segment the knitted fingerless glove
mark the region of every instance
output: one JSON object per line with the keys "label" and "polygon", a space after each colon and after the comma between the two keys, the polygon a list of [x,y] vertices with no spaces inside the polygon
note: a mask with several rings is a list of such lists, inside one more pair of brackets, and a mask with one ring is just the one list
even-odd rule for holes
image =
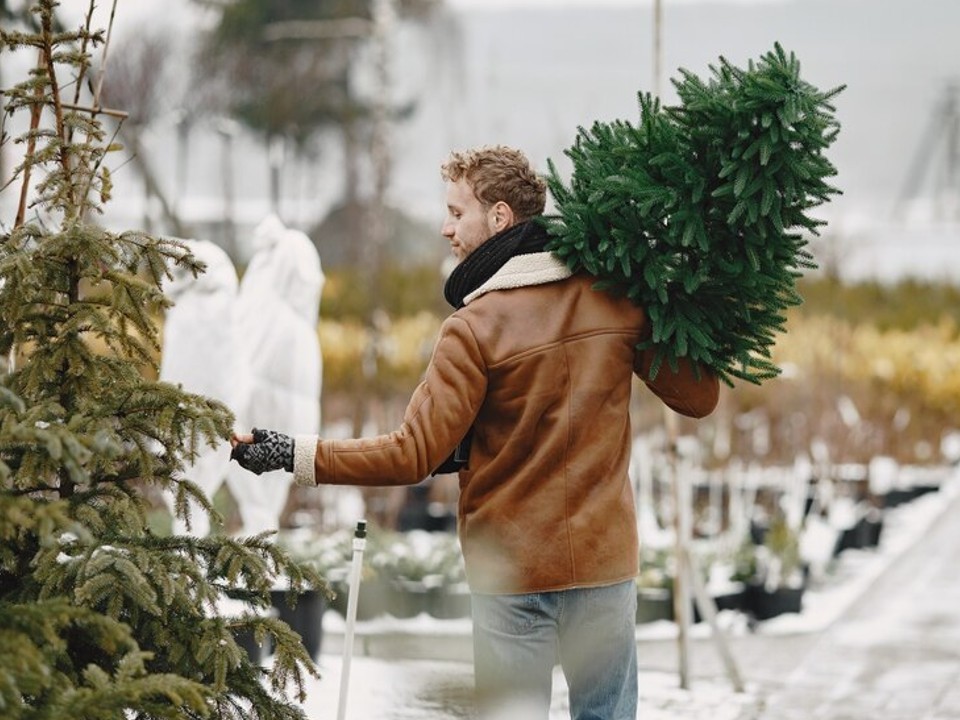
{"label": "knitted fingerless glove", "polygon": [[231,459],[236,461],[245,469],[259,475],[265,472],[282,469],[292,473],[294,462],[294,439],[287,435],[274,431],[254,428],[252,432],[253,436],[253,443],[239,443],[231,450]]}

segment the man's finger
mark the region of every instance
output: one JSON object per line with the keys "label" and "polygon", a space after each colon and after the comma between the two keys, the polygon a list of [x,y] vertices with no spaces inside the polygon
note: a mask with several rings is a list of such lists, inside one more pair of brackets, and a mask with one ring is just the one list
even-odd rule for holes
{"label": "man's finger", "polygon": [[230,440],[231,446],[235,446],[238,444],[252,444],[254,441],[253,435],[248,433],[246,434],[233,434]]}

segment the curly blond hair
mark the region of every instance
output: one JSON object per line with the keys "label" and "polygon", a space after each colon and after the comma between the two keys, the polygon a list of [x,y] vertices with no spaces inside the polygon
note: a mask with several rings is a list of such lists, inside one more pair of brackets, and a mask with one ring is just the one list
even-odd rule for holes
{"label": "curly blond hair", "polygon": [[453,152],[441,167],[441,174],[444,180],[455,182],[465,178],[480,202],[489,207],[501,200],[510,206],[519,222],[541,215],[545,210],[547,186],[545,182],[532,168],[526,156],[517,149],[502,145],[494,145]]}

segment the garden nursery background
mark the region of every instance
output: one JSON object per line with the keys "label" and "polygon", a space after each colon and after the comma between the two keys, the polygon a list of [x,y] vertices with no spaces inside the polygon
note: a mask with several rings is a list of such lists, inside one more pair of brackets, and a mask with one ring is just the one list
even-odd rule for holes
{"label": "garden nursery background", "polygon": [[[157,337],[136,347],[83,326],[83,342],[97,357],[130,356],[140,382],[164,381],[223,403],[236,421],[339,438],[396,429],[446,313],[441,284],[451,262],[439,228],[444,210],[439,165],[451,149],[501,142],[521,147],[544,172],[550,159],[565,177],[578,127],[638,116],[637,92],[652,92],[671,105],[679,67],[705,77],[721,56],[742,67],[779,43],[800,59],[803,79],[823,90],[846,86],[832,101],[842,130],[827,152],[841,194],[815,210],[822,234],[807,238],[818,267],[797,280],[803,303],[790,309],[772,350],[778,377],[722,387],[719,408],[706,420],[669,419],[638,380],[632,410],[634,445],[632,468],[643,547],[638,585],[638,643],[676,636],[677,527],[687,522],[696,569],[720,612],[720,628],[733,635],[820,631],[863,590],[888,558],[913,542],[949,498],[960,455],[960,197],[960,5],[950,0],[670,0],[587,2],[408,0],[339,3],[181,0],[67,4],[32,15],[26,2],[0,1],[4,33],[68,31],[87,24],[110,32],[85,46],[93,65],[61,75],[66,106],[95,107],[111,148],[102,207],[84,206],[78,217],[108,234],[137,229],[157,238],[181,238],[208,268],[198,281],[179,271],[156,285],[175,305],[147,295],[142,321],[118,322],[117,337]],[[201,557],[219,591],[204,598],[226,622],[231,647],[244,650],[210,672],[190,713],[214,706],[264,717],[297,717],[284,694],[310,656],[328,670],[341,645],[353,525],[362,517],[370,523],[359,611],[363,674],[400,684],[403,670],[376,665],[376,658],[468,662],[469,603],[456,536],[457,478],[441,475],[403,489],[295,488],[286,477],[243,478],[228,467],[222,415],[203,425],[205,407],[190,405],[184,417],[157,413],[182,428],[155,437],[168,450],[212,434],[215,444],[186,463],[220,520],[207,521],[203,501],[149,478],[175,469],[156,445],[134,443],[164,466],[122,477],[142,503],[143,547]],[[38,539],[0,555],[0,605],[24,607],[28,556],[60,542],[63,595],[131,625],[139,648],[158,653],[165,640],[159,625],[138,638],[136,629],[172,589],[122,602],[91,586],[103,557],[134,557],[103,521],[78,513],[94,540],[56,515],[30,526]],[[38,46],[10,47],[0,57],[5,109],[0,160],[0,233],[6,239],[33,225],[48,229],[71,214],[24,178],[23,157],[32,153],[29,101],[10,92],[37,64]],[[17,422],[57,423],[28,409],[55,383],[40,370],[34,380],[7,383],[0,443],[6,508],[0,538],[23,538],[20,498],[52,489],[26,483],[23,473],[63,472],[21,462],[22,445],[54,441],[22,434]],[[108,655],[105,628],[79,660],[71,612],[60,607],[53,651],[73,656],[77,689],[108,684],[82,669]],[[56,693],[39,680],[18,683],[15,674],[0,695],[19,719]],[[43,329],[25,339],[10,328],[4,372],[13,378],[44,352]],[[159,664],[101,662],[111,678],[187,673],[174,655]],[[1,259],[8,301],[40,288],[12,251]],[[149,284],[144,267],[174,266],[183,258],[163,244],[132,273]],[[308,709],[319,713],[335,682],[307,680]],[[305,657],[277,652],[297,642],[270,623],[279,616],[302,637]],[[277,673],[270,702],[256,690],[261,663]],[[76,300],[97,296],[98,280],[71,276]],[[54,596],[52,575],[30,579],[37,597]],[[34,316],[5,310],[4,322],[42,327]],[[135,572],[119,563],[95,582]],[[114,466],[99,476],[100,487],[124,474]],[[305,589],[322,578],[337,596]],[[0,639],[27,631],[0,622]],[[278,532],[243,546],[244,538],[262,531]],[[294,609],[285,602],[291,585],[301,600]],[[193,648],[197,673],[209,656]],[[266,570],[278,549],[290,557]],[[706,633],[698,607],[694,637]],[[75,708],[79,695],[51,700]],[[189,525],[173,511],[192,507]],[[68,558],[86,563],[71,577]],[[249,314],[234,326],[235,306]],[[168,697],[158,707],[183,708]]]}

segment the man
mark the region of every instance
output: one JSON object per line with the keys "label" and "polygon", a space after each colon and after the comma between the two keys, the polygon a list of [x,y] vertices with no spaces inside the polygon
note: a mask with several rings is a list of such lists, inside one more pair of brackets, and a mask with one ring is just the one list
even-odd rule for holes
{"label": "man", "polygon": [[[441,170],[447,185],[447,216],[442,231],[459,263],[445,284],[445,296],[455,310],[443,324],[423,381],[412,395],[399,430],[368,439],[332,440],[298,436],[295,440],[266,430],[235,438],[235,459],[255,472],[284,466],[305,484],[399,485],[417,483],[447,460],[461,463],[458,529],[473,600],[475,673],[479,706],[483,717],[546,718],[550,709],[552,668],[560,662],[569,686],[572,718],[634,719],[637,702],[635,619],[638,546],[634,501],[628,475],[631,437],[628,407],[633,373],[647,380],[652,354],[637,352],[636,345],[650,333],[644,311],[625,299],[592,289],[594,278],[572,272],[544,248],[550,238],[538,220],[545,207],[546,187],[520,151],[496,145],[452,154]],[[664,366],[649,386],[671,409],[698,418],[712,411],[719,395],[716,377],[682,363],[676,373]]]}

